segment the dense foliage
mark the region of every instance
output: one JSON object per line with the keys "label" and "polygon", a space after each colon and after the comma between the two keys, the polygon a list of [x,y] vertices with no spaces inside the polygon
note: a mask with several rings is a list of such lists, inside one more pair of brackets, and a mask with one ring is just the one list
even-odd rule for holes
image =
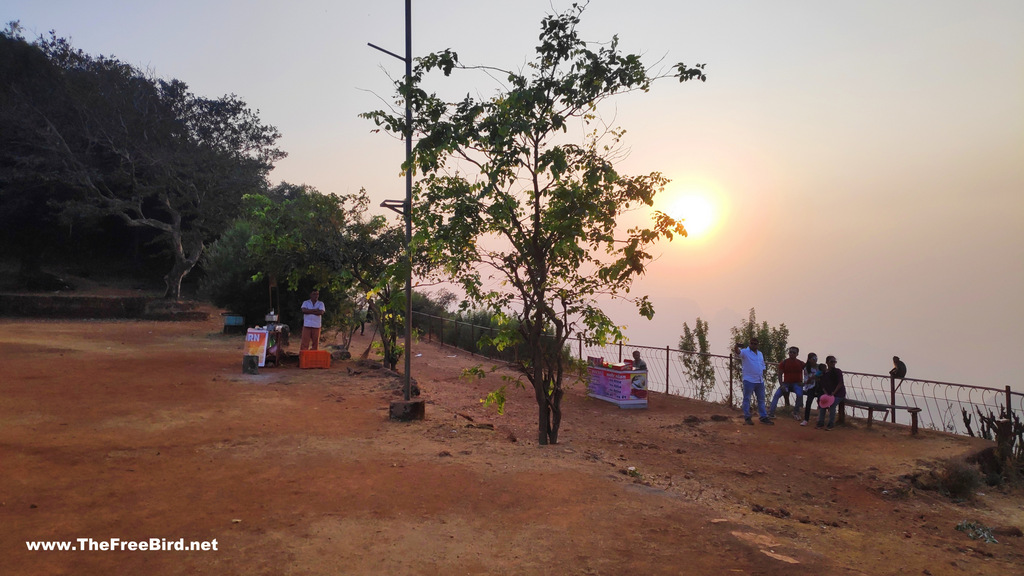
{"label": "dense foliage", "polygon": [[165,276],[165,297],[178,298],[183,278],[194,268],[208,243],[215,239],[236,215],[242,195],[266,189],[266,175],[285,154],[274,146],[279,134],[234,94],[214,99],[193,95],[183,81],[158,79],[116,58],[87,54],[54,35],[29,43],[21,37],[15,23],[0,35],[0,154],[0,194],[5,203],[2,218],[19,226],[3,238],[16,246],[35,224],[75,223],[113,216],[128,228],[148,229],[170,256],[170,269]]}

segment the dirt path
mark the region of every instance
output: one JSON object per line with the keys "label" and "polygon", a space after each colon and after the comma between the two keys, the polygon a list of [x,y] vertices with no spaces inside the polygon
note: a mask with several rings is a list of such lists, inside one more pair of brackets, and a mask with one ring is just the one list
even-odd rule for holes
{"label": "dirt path", "polygon": [[[567,395],[560,445],[537,447],[532,393],[510,386],[507,415],[498,416],[479,401],[502,383],[499,370],[480,380],[459,379],[463,368],[491,363],[427,343],[415,344],[413,371],[427,401],[427,420],[404,424],[387,421],[387,407],[399,387],[396,377],[346,361],[324,371],[266,367],[258,376],[241,374],[242,337],[220,335],[219,315],[210,321],[189,323],[0,320],[0,574],[586,574],[1015,574],[1024,564],[1023,538],[999,535],[999,544],[986,544],[954,529],[962,519],[1005,529],[1024,526],[1022,495],[987,488],[970,503],[956,504],[934,492],[915,490],[901,476],[923,472],[940,459],[972,452],[985,443],[931,432],[912,439],[904,428],[853,424],[825,434],[781,416],[776,427],[746,427],[730,408],[653,394],[647,411],[623,410],[586,396],[578,385]],[[28,551],[25,542],[80,539],[217,541],[217,551]]]}

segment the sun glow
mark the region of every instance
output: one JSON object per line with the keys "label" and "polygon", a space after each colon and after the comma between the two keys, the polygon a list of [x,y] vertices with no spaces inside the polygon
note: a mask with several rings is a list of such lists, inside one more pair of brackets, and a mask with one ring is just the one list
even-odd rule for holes
{"label": "sun glow", "polygon": [[678,195],[672,200],[666,213],[676,219],[681,220],[690,239],[701,239],[711,234],[717,225],[717,217],[715,207],[711,200],[704,194],[697,192],[686,192]]}

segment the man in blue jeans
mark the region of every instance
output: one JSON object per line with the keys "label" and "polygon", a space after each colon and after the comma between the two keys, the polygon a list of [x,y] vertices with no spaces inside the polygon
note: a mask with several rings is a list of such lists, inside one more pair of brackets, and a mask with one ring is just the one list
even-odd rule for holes
{"label": "man in blue jeans", "polygon": [[734,352],[740,357],[742,367],[743,397],[742,408],[746,425],[753,425],[750,408],[751,395],[756,395],[760,420],[763,424],[770,425],[775,424],[768,416],[765,405],[765,392],[764,375],[766,366],[763,354],[758,349],[759,340],[753,336],[749,341],[748,347],[741,349],[737,342]]}
{"label": "man in blue jeans", "polygon": [[768,413],[770,418],[774,419],[779,399],[785,396],[788,404],[788,396],[790,392],[795,392],[796,398],[792,414],[799,421],[803,406],[803,374],[805,363],[797,358],[800,350],[794,346],[788,349],[788,358],[779,363],[778,370],[780,385],[773,396]]}

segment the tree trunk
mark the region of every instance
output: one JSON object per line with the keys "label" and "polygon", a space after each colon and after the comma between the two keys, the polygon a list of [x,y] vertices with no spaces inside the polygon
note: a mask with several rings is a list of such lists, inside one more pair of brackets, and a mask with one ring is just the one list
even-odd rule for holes
{"label": "tree trunk", "polygon": [[535,385],[535,395],[538,406],[538,441],[539,445],[557,444],[559,428],[562,414],[560,406],[564,391],[558,385],[550,398],[547,393],[548,384],[547,380],[541,380],[539,385]]}
{"label": "tree trunk", "polygon": [[544,385],[543,380],[534,384],[539,417],[538,424],[538,445],[549,445],[550,416],[550,407]]}
{"label": "tree trunk", "polygon": [[551,398],[551,412],[552,420],[549,435],[551,444],[557,444],[558,434],[560,426],[561,416],[561,403],[564,392],[559,384],[557,384]]}
{"label": "tree trunk", "polygon": [[544,354],[541,339],[543,319],[538,312],[534,322],[529,327],[529,335],[532,354],[532,366],[533,372],[531,380],[535,390],[535,395],[538,406],[538,445],[548,445],[550,438],[550,406],[547,395],[546,381],[544,377],[543,364]]}
{"label": "tree trunk", "polygon": [[164,276],[165,288],[164,299],[180,300],[181,294],[181,285],[184,277],[194,268],[204,249],[204,245],[200,242],[193,246],[192,255],[188,257],[180,238],[180,234],[174,233],[171,242],[174,255],[174,264],[168,274]]}
{"label": "tree trunk", "polygon": [[173,300],[179,300],[181,295],[181,285],[183,278],[191,267],[185,268],[176,262],[172,269],[168,274],[164,276],[165,288],[164,299]]}

